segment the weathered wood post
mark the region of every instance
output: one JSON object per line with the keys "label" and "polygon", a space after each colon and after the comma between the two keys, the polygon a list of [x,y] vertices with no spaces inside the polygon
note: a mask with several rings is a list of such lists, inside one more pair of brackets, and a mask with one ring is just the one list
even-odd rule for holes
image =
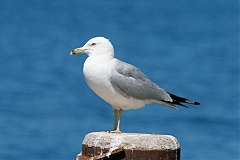
{"label": "weathered wood post", "polygon": [[86,135],[83,141],[82,146],[82,152],[77,156],[77,160],[90,160],[88,159],[95,160],[101,159],[103,160],[107,159],[124,160],[180,160],[180,146],[178,140],[174,137],[170,135],[145,134],[135,133],[123,133],[119,134],[106,132],[93,132]]}

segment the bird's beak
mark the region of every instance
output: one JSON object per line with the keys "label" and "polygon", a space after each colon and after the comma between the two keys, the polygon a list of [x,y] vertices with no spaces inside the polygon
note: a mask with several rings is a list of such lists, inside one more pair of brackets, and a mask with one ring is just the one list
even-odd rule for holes
{"label": "bird's beak", "polygon": [[83,53],[88,49],[86,49],[82,47],[81,48],[77,48],[71,51],[70,54],[71,55]]}

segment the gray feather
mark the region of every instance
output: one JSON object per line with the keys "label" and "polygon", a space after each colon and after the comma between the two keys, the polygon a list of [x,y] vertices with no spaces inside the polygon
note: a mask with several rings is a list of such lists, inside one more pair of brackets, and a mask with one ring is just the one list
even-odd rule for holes
{"label": "gray feather", "polygon": [[172,99],[168,93],[150,80],[148,77],[137,68],[136,67],[124,62],[117,60],[114,70],[112,72],[110,79],[111,83],[116,90],[125,97],[129,98],[131,97],[142,100],[150,100],[161,101],[172,102]]}

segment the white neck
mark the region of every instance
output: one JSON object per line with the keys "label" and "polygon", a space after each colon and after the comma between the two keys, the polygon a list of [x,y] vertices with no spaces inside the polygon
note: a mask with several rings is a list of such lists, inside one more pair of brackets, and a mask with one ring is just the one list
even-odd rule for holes
{"label": "white neck", "polygon": [[101,54],[97,55],[93,55],[89,56],[90,59],[94,59],[99,62],[100,61],[108,61],[114,59],[114,56],[112,55],[104,54]]}
{"label": "white neck", "polygon": [[100,51],[96,53],[97,52],[91,53],[89,53],[88,56],[91,57],[99,57],[97,58],[105,57],[114,58],[114,50],[112,50],[108,49],[110,50],[105,51],[107,50],[103,51]]}

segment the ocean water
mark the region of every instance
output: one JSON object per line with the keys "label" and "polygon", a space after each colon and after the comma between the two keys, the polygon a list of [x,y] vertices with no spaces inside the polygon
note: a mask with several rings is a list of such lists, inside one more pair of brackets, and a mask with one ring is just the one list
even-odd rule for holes
{"label": "ocean water", "polygon": [[89,39],[96,36],[103,36],[109,38],[115,47],[115,55],[120,59],[135,65],[157,84],[168,91],[201,102],[201,106],[193,106],[188,109],[182,108],[175,110],[157,105],[150,105],[138,110],[131,110],[124,112],[121,126],[122,132],[133,132],[163,134],[169,134],[178,138],[181,146],[181,159],[186,160],[227,160],[236,160],[240,158],[239,95],[239,2],[235,0],[230,1],[224,0],[175,1],[171,0],[133,1],[102,1],[92,0],[88,1],[64,0],[52,1],[40,0],[0,0],[0,146],[0,160],[7,160],[17,159],[22,160],[58,159],[59,160],[74,159],[81,150],[81,144],[84,137],[88,132],[110,130],[113,126],[113,112],[111,106],[95,95],[88,87],[84,81],[82,69],[86,55],[78,56],[69,56],[69,52],[73,49],[82,46]]}

